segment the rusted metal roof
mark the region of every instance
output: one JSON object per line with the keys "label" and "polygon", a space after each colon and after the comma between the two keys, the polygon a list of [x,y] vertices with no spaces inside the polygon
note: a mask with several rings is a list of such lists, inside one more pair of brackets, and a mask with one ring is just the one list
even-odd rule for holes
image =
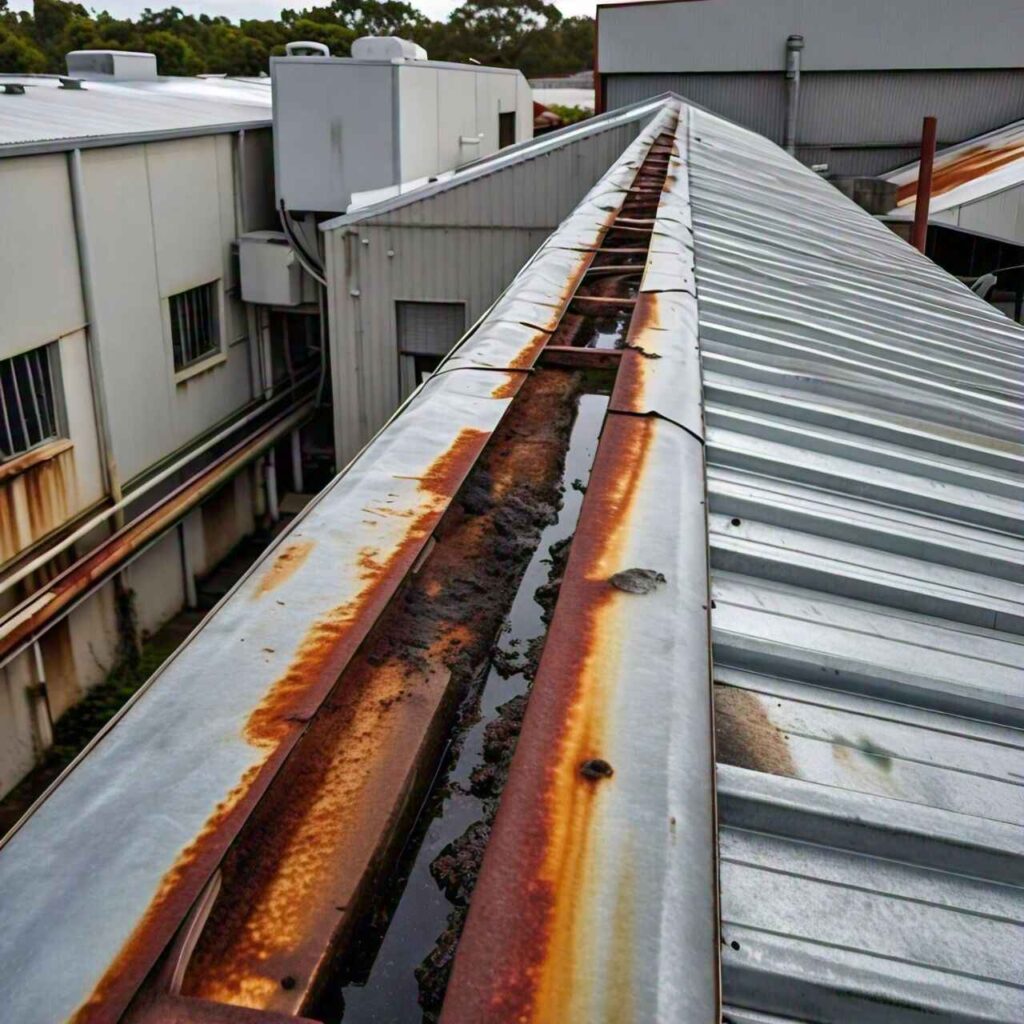
{"label": "rusted metal roof", "polygon": [[[206,884],[228,846],[340,672],[422,550],[456,490],[507,407],[520,374],[478,371],[446,374],[432,380],[402,414],[316,502],[149,683],[74,769],[0,849],[0,888],[7,926],[0,935],[0,984],[7,1013],[19,1021],[116,1020]],[[140,825],[140,808],[158,809]]]}
{"label": "rusted metal roof", "polygon": [[[677,1019],[684,1007],[693,1020],[713,1020],[719,1011],[713,769],[700,377],[694,334],[696,318],[686,186],[687,110],[681,110],[652,229],[652,242],[621,364],[517,752],[458,953],[443,1016],[444,1021],[600,1021]],[[653,582],[635,592],[615,580],[632,573]]]}
{"label": "rusted metal roof", "polygon": [[[1024,121],[1018,121],[997,130],[948,148],[935,156],[929,212],[936,213],[971,202],[1024,183]],[[919,167],[917,162],[891,172],[884,177],[898,186],[898,206],[889,216],[913,218]]]}
{"label": "rusted metal roof", "polygon": [[[426,550],[453,496],[574,302],[632,304],[625,348],[591,354],[617,363],[618,373],[529,707],[448,989],[445,1021],[715,1020],[719,1008],[732,1022],[941,1019],[1017,1023],[1024,1015],[1017,937],[1024,915],[1020,827],[1024,710],[1024,621],[1021,411],[1024,332],[768,141],[672,98],[425,386],[240,585],[0,851],[0,999],[18,1022],[116,1020],[212,878],[224,854],[340,673]],[[636,300],[579,294],[613,225],[651,239]],[[663,168],[664,184],[645,200],[652,165]],[[627,200],[651,213],[620,214]]]}

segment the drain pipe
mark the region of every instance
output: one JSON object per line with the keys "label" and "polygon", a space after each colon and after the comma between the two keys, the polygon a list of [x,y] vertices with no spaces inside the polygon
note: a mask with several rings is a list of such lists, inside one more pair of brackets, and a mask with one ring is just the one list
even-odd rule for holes
{"label": "drain pipe", "polygon": [[802,35],[795,34],[788,37],[786,43],[786,65],[785,69],[786,87],[786,108],[784,134],[784,149],[791,155],[795,155],[796,145],[800,82],[801,52],[804,47],[804,39]]}
{"label": "drain pipe", "polygon": [[926,248],[928,221],[932,184],[933,166],[936,147],[936,135],[937,121],[934,116],[926,116],[923,121],[921,148],[911,243],[924,255]]}
{"label": "drain pipe", "polygon": [[82,173],[81,150],[74,149],[67,153],[74,229],[79,263],[80,281],[87,324],[86,331],[86,350],[97,431],[105,484],[115,508],[115,530],[125,525],[123,510],[119,509],[123,497],[120,479],[113,450],[108,410],[106,404],[94,286]]}

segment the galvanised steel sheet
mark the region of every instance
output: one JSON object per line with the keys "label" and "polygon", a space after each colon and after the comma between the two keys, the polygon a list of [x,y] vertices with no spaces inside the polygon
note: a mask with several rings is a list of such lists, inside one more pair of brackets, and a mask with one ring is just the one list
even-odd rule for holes
{"label": "galvanised steel sheet", "polygon": [[706,421],[721,869],[723,987],[730,1021],[919,1020],[1015,1022],[1024,1018],[1019,935],[1024,916],[1024,792],[1024,582],[1022,415],[1024,332],[768,142],[697,110],[690,118],[690,182]]}
{"label": "galvanised steel sheet", "polygon": [[167,77],[144,81],[90,79],[77,89],[61,88],[59,75],[0,75],[0,85],[12,83],[25,85],[25,93],[0,105],[0,157],[30,153],[219,132],[271,126],[271,92],[269,79]]}

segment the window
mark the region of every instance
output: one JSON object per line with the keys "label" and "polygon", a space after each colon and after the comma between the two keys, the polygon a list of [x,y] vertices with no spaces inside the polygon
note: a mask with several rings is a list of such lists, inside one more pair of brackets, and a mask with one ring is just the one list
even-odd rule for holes
{"label": "window", "polygon": [[57,344],[53,343],[0,361],[0,462],[21,454],[59,436],[60,430],[57,403],[59,372]]}
{"label": "window", "polygon": [[219,282],[215,281],[172,296],[169,300],[174,364],[175,370],[180,371],[220,350],[218,295],[217,289]]}
{"label": "window", "polygon": [[516,142],[516,111],[499,112],[498,118],[499,122],[499,150],[512,145]]}
{"label": "window", "polygon": [[397,301],[396,308],[398,346],[400,358],[400,374],[403,393],[409,393],[430,374],[465,333],[465,304],[461,302],[439,302]]}

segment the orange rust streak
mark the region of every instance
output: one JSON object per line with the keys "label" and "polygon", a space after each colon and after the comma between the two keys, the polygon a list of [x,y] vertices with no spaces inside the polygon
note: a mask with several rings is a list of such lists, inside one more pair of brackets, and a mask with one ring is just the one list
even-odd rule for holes
{"label": "orange rust streak", "polygon": [[513,373],[508,375],[508,379],[504,382],[493,389],[491,393],[491,397],[497,399],[510,399],[516,396],[522,385],[523,377],[520,373]]}
{"label": "orange rust streak", "polygon": [[[287,840],[269,871],[256,864],[245,903],[239,909],[242,919],[230,928],[230,945],[208,943],[197,951],[186,990],[190,995],[252,1008],[264,1008],[287,1003],[290,997],[280,986],[281,977],[295,970],[295,951],[310,940],[310,923],[326,910],[354,905],[361,882],[377,856],[377,831],[367,825],[391,814],[393,793],[406,787],[424,740],[422,715],[443,701],[449,674],[438,668],[412,675],[407,664],[397,658],[375,668],[363,663],[355,675],[346,675],[346,692],[324,710],[316,745],[317,779],[314,787],[306,775],[295,777],[289,795]],[[466,627],[453,627],[423,655],[436,666],[450,643],[465,642]],[[335,909],[334,919],[343,919],[344,910]]]}
{"label": "orange rust streak", "polygon": [[[505,613],[499,604],[468,605],[451,586],[453,580],[479,579],[499,593],[508,570],[495,567],[502,536],[485,513],[469,516],[457,505],[437,528],[438,543],[400,601],[393,604],[366,645],[362,647],[304,736],[279,779],[224,862],[222,894],[203,933],[185,981],[186,993],[255,1008],[297,1011],[307,1005],[329,948],[342,942],[364,908],[392,838],[402,834],[398,822],[414,802],[416,771],[433,763],[428,751],[438,746],[448,704],[457,696],[448,665],[478,663]],[[563,405],[575,392],[571,376],[530,377],[531,401],[514,407],[484,457],[493,510],[497,494],[517,484],[520,496],[541,495],[543,504],[552,500],[570,418]],[[373,553],[365,550],[359,559],[364,571],[375,568]],[[279,983],[286,974],[297,982],[287,990]],[[536,435],[546,433],[546,446]]]}
{"label": "orange rust streak", "polygon": [[617,606],[624,598],[605,581],[622,567],[637,486],[644,473],[653,423],[643,419],[626,448],[615,452],[619,472],[593,512],[593,518],[606,532],[579,570],[593,599],[571,631],[581,645],[576,701],[571,707],[562,741],[556,752],[554,773],[545,808],[550,827],[548,848],[539,877],[551,887],[553,897],[547,930],[548,944],[537,986],[534,1020],[571,1019],[586,1007],[579,1003],[587,994],[579,988],[582,973],[574,970],[579,953],[588,947],[588,934],[595,923],[587,916],[588,894],[595,880],[593,854],[597,852],[598,837],[592,835],[597,801],[611,782],[588,780],[579,774],[582,761],[603,755],[608,703],[613,695],[608,684],[619,675]]}
{"label": "orange rust streak", "polygon": [[[941,195],[959,186],[1016,161],[1024,157],[1024,143],[1016,143],[1007,147],[993,148],[981,146],[971,148],[954,159],[935,167],[932,181],[931,196]],[[898,205],[903,205],[915,199],[918,183],[916,178],[898,188]]]}
{"label": "orange rust streak", "polygon": [[401,544],[367,576],[359,594],[312,625],[286,673],[273,684],[244,727],[243,734],[259,755],[162,879],[147,910],[85,1004],[75,1013],[73,1024],[111,1024],[117,1020],[202,889],[300,733],[391,596],[490,435],[479,429],[463,429],[447,452],[437,459],[419,480],[419,488],[426,496],[422,511],[410,525]]}
{"label": "orange rust streak", "polygon": [[[595,876],[598,835],[594,835],[602,791],[615,780],[589,780],[579,772],[581,762],[603,754],[610,681],[618,676],[617,606],[624,598],[606,580],[621,568],[637,486],[644,473],[654,424],[642,418],[613,417],[606,423],[554,617],[501,807],[460,947],[442,1021],[518,1022],[590,1019],[578,956],[588,948],[588,930],[595,925],[586,910]],[[502,928],[503,957],[492,956],[492,934]]]}
{"label": "orange rust streak", "polygon": [[292,576],[306,560],[315,545],[313,540],[296,541],[288,545],[277,555],[269,569],[262,575],[255,596],[260,597],[274,590]]}

